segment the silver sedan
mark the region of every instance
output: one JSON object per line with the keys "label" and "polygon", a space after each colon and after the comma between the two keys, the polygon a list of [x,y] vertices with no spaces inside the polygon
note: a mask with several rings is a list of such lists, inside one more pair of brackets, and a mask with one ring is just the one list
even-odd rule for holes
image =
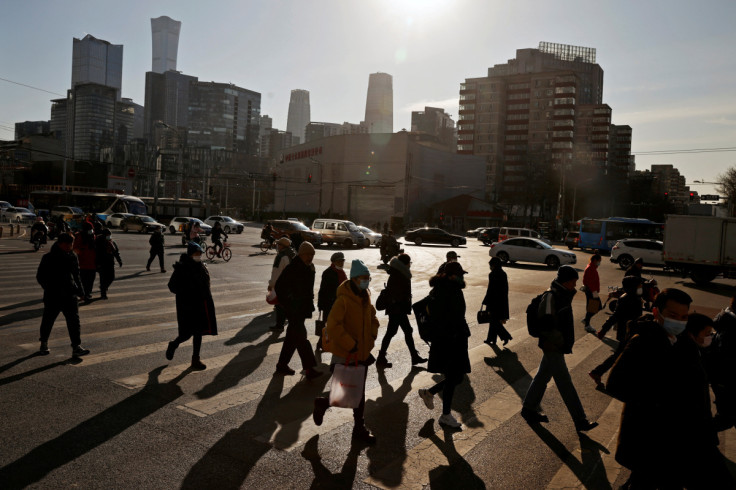
{"label": "silver sedan", "polygon": [[503,241],[491,244],[489,255],[493,257],[498,257],[503,263],[516,262],[526,262],[541,263],[555,269],[564,264],[576,264],[576,255],[573,253],[557,249],[553,247],[541,240],[532,238],[512,238]]}

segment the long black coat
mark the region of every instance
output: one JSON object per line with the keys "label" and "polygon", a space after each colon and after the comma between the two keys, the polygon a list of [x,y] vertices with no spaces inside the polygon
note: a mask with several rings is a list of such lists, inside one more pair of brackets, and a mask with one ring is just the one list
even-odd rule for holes
{"label": "long black coat", "polygon": [[169,290],[176,295],[176,308],[179,334],[183,336],[196,335],[217,335],[217,325],[214,304],[210,289],[210,277],[205,264],[195,261],[188,254],[182,254],[179,261],[173,265],[174,270],[168,284]]}
{"label": "long black coat", "polygon": [[304,318],[311,318],[314,310],[314,291],[315,271],[313,265],[306,265],[299,256],[296,256],[283,271],[280,275],[274,287],[280,305],[284,306],[287,316],[300,316]]}
{"label": "long black coat", "polygon": [[500,266],[489,272],[489,280],[486,294],[482,302],[483,305],[486,305],[493,319],[502,321],[509,319],[508,284],[507,275]]}
{"label": "long black coat", "polygon": [[430,315],[437,326],[431,343],[427,370],[434,373],[452,374],[471,373],[471,368],[468,353],[468,339],[470,331],[465,318],[466,306],[461,284],[446,277],[436,276],[430,280],[430,284],[433,288],[430,294],[435,298],[435,302],[430,308]]}
{"label": "long black coat", "polygon": [[389,303],[386,309],[386,314],[410,314],[412,301],[411,273],[408,267],[394,256],[389,263],[390,267],[388,271],[389,277],[386,288],[389,300]]}
{"label": "long black coat", "polygon": [[76,295],[83,295],[83,290],[80,279],[80,270],[77,255],[72,252],[68,253],[62,250],[58,243],[53,244],[49,252],[45,254],[42,258],[38,268],[36,277],[38,282],[44,290],[44,299],[49,300],[54,300],[67,299]]}
{"label": "long black coat", "polygon": [[322,272],[320,287],[318,293],[318,308],[323,311],[329,311],[336,300],[338,287],[341,283],[340,278],[340,274],[337,269],[331,265]]}

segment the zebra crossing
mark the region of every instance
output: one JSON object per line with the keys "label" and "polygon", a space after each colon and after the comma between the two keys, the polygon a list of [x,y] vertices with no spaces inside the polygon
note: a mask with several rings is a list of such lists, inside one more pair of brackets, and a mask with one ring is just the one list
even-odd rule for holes
{"label": "zebra crossing", "polygon": [[[166,288],[170,275],[124,268],[117,270],[118,279],[109,291],[109,301],[98,300],[80,307],[83,344],[93,351],[80,362],[72,365],[73,370],[105,373],[111,386],[133,391],[145,389],[150,382],[152,369],[165,363],[165,367],[157,373],[157,384],[178,382],[184,394],[173,402],[173,408],[192,418],[192,423],[208,418],[216,418],[235,410],[247,411],[266,397],[273,388],[273,367],[280,351],[283,335],[267,329],[273,322],[270,306],[265,303],[265,279],[250,277],[219,279],[213,266],[212,291],[218,313],[219,335],[203,337],[202,358],[208,367],[205,371],[190,371],[184,344],[174,361],[166,362],[162,357],[169,341],[176,336],[174,297]],[[0,343],[31,353],[39,347],[35,338],[40,321],[42,292],[35,280],[35,270],[41,254],[20,254],[10,260],[2,256],[0,288],[7,292],[0,301]],[[469,412],[461,414],[465,429],[454,438],[454,450],[461,459],[469,454],[496,430],[516,417],[521,408],[520,394],[526,390],[529,378],[524,377],[494,392],[479,393]],[[600,424],[590,435],[608,450],[598,463],[604,468],[583,468],[585,448],[579,446],[569,449],[574,461],[562,461],[547,488],[586,487],[585,475],[598,475],[603,471],[609,483],[615,482],[623,470],[613,459],[621,405],[617,400],[609,400],[597,419]],[[377,469],[362,479],[363,484],[383,488],[396,488],[390,475],[401,474],[400,488],[422,488],[430,484],[430,471],[448,463],[448,457],[436,441],[444,433],[435,426],[434,433],[406,450],[406,457]],[[417,389],[431,386],[436,381],[430,372],[412,370],[409,377],[406,364],[387,371],[385,381],[375,383],[375,370],[371,367],[366,393],[366,420],[397,404],[408,403],[413,417],[426,417],[428,413],[416,396]],[[330,436],[352,422],[352,410],[329,409],[322,426],[316,426],[302,408],[298,415],[283,414],[276,425],[256,433],[252,439],[271,446],[276,450],[297,455],[311,438]],[[567,360],[571,372],[592,358],[602,360],[611,350],[594,336],[583,335],[575,342],[574,353]],[[477,334],[486,328],[470,324],[474,332],[469,353],[472,369],[470,384],[495,375],[486,365],[490,350]],[[68,341],[63,320],[60,316],[49,340],[51,355],[44,362],[52,363],[68,356]],[[529,337],[521,320],[510,323],[513,339],[507,347],[513,351],[537,341]],[[278,388],[283,399],[308,382],[298,375],[283,378]],[[736,439],[730,431],[725,434],[721,449],[734,461],[736,454]],[[391,343],[388,357],[399,356],[406,348],[400,334]],[[323,375],[316,385],[316,389],[328,390],[329,378]],[[380,344],[387,318],[380,314],[381,326],[376,344]],[[330,359],[329,353],[318,356],[324,372]],[[415,289],[415,296],[420,297],[427,291],[420,286]],[[328,265],[323,261],[316,264],[318,271]],[[529,377],[534,377],[535,370],[529,367]],[[310,335],[309,340],[314,345],[317,337]],[[417,345],[423,344],[414,331]],[[296,355],[291,365],[299,364]]]}

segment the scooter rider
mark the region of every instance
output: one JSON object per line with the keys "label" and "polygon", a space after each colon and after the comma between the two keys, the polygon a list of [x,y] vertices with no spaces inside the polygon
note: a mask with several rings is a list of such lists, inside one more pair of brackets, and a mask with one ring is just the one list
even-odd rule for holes
{"label": "scooter rider", "polygon": [[30,242],[32,243],[36,238],[37,234],[41,233],[40,239],[40,243],[44,244],[47,242],[48,230],[42,217],[38,216],[35,221],[31,228],[30,235]]}

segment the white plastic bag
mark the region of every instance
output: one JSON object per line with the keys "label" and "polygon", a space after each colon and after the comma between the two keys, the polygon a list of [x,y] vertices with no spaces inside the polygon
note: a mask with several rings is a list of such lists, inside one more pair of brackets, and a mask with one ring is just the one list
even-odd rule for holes
{"label": "white plastic bag", "polygon": [[333,407],[348,408],[356,408],[359,406],[364,394],[364,390],[366,366],[360,365],[354,365],[336,364],[333,371],[329,401],[329,405]]}

